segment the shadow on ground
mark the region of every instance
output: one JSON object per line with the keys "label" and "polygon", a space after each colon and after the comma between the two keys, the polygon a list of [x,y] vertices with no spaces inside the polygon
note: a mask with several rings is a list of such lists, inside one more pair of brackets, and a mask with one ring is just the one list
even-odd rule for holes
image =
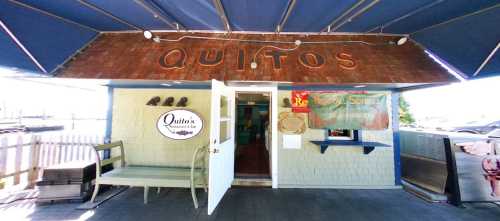
{"label": "shadow on ground", "polygon": [[72,203],[34,204],[33,200],[18,201],[7,205],[0,205],[0,214],[1,220],[98,220],[102,221],[119,220],[133,220],[137,221],[156,220],[236,220],[240,221],[251,220],[263,221],[268,220],[366,220],[400,221],[423,220],[456,221],[465,220],[498,221],[500,217],[500,206],[490,203],[465,204],[465,208],[459,208],[443,203],[428,203],[402,190],[367,190],[323,189],[282,189],[276,190],[265,188],[236,188],[230,189],[217,209],[210,217],[206,213],[207,194],[199,190],[200,208],[196,210],[193,206],[188,189],[162,189],[160,195],[151,190],[149,203],[145,206],[142,200],[143,195],[142,188],[131,188],[93,210],[84,211],[75,209],[80,204]]}

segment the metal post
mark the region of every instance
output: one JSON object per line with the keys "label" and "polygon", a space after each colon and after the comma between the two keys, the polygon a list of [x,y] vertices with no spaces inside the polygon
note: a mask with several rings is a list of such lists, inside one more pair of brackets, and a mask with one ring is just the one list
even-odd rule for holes
{"label": "metal post", "polygon": [[296,0],[289,0],[289,3],[287,8],[284,13],[284,15],[282,19],[279,23],[276,28],[276,32],[278,33],[282,31],[290,15],[296,4]]}

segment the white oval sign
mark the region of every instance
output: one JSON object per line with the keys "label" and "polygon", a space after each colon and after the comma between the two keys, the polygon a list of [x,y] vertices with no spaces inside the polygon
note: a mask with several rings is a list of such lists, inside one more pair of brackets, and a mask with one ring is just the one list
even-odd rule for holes
{"label": "white oval sign", "polygon": [[157,127],[161,134],[169,138],[178,140],[182,140],[191,138],[197,135],[202,130],[203,126],[203,122],[201,118],[198,114],[188,110],[172,110],[161,115],[157,123]]}

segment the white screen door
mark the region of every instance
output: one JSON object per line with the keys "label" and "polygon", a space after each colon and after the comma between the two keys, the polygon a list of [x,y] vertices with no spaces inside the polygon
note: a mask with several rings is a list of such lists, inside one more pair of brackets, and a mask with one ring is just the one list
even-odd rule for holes
{"label": "white screen door", "polygon": [[209,216],[213,212],[223,197],[226,191],[231,187],[234,176],[234,113],[234,92],[222,82],[212,79],[211,98],[210,140],[209,169],[208,211]]}

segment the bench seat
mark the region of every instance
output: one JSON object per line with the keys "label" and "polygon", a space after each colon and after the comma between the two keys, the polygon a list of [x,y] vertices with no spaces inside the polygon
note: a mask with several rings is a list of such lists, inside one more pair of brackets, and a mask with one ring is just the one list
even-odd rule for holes
{"label": "bench seat", "polygon": [[[99,145],[94,147],[97,159],[96,164],[96,176],[94,192],[90,202],[94,202],[99,190],[99,185],[120,185],[127,186],[144,187],[144,203],[147,203],[149,187],[169,187],[190,188],[193,201],[194,207],[198,209],[198,204],[196,196],[196,187],[203,187],[207,192],[206,160],[208,149],[207,145],[196,149],[193,155],[190,167],[173,167],[151,166],[129,165],[125,162],[124,150],[122,141]],[[120,155],[111,157],[108,159],[101,159],[100,151],[110,150],[113,148],[120,148]],[[102,174],[101,166],[112,165],[113,169]],[[115,163],[119,161],[121,162],[120,167]]]}
{"label": "bench seat", "polygon": [[[190,168],[164,167],[138,166],[125,166],[127,167],[117,168],[101,175],[99,183],[102,184],[117,185],[140,186],[167,187],[190,187],[190,178],[191,180]],[[202,169],[196,169],[194,173],[203,173]],[[201,176],[196,176],[196,181],[203,178]]]}

